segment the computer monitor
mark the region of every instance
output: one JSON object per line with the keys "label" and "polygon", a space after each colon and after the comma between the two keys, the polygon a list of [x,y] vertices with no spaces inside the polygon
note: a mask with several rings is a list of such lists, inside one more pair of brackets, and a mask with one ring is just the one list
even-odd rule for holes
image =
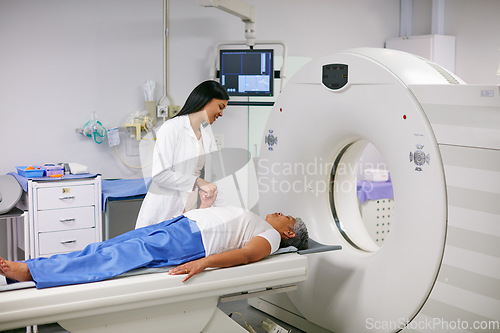
{"label": "computer monitor", "polygon": [[225,49],[220,51],[220,82],[227,91],[230,96],[273,96],[273,81],[274,77],[273,56],[273,49]]}

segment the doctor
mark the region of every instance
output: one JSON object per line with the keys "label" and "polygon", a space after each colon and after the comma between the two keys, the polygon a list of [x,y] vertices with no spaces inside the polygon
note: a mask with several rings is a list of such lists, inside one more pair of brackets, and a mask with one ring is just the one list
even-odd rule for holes
{"label": "doctor", "polygon": [[[217,81],[209,80],[201,83],[192,91],[178,115],[164,123],[157,133],[157,139],[153,153],[152,174],[152,182],[140,210],[136,224],[136,229],[163,221],[182,214],[187,211],[197,208],[198,196],[199,192],[207,197],[212,197],[217,189],[216,185],[210,182],[212,170],[209,153],[216,150],[215,140],[208,124],[212,124],[217,118],[222,116],[229,99],[227,92]],[[216,206],[221,204],[221,199],[217,198]]]}

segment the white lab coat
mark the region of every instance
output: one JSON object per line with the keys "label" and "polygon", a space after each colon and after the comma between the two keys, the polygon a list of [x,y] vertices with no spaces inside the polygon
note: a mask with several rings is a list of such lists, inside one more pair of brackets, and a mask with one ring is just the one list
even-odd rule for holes
{"label": "white lab coat", "polygon": [[[198,158],[200,151],[200,147],[187,115],[182,115],[166,121],[157,132],[152,164],[152,183],[142,204],[136,224],[136,228],[152,225],[182,214],[185,206],[188,194],[194,189],[197,177],[194,175]],[[204,179],[212,182],[211,157],[208,153],[216,150],[215,140],[209,125],[205,128],[201,126],[201,136],[206,156]],[[221,205],[222,199],[218,196],[216,203]]]}

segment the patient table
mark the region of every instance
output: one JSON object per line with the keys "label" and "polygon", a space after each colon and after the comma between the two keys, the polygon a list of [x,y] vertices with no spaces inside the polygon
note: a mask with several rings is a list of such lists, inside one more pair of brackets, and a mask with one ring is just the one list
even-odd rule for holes
{"label": "patient table", "polygon": [[2,292],[0,299],[0,330],[10,329],[30,325],[58,322],[63,328],[72,332],[151,332],[160,330],[166,332],[247,332],[216,307],[219,299],[240,295],[251,297],[261,294],[292,290],[296,284],[307,279],[307,257],[296,253],[287,253],[279,255],[273,255],[253,264],[221,269],[211,269],[196,275],[186,282],[182,282],[184,275],[169,276],[166,269],[159,273],[128,276],[92,283],[43,289],[32,288]]}

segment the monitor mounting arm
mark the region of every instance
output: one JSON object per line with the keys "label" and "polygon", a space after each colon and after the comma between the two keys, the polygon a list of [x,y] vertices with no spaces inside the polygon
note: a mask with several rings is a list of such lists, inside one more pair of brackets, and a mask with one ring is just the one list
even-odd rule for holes
{"label": "monitor mounting arm", "polygon": [[206,7],[212,7],[217,8],[228,13],[236,16],[240,18],[245,24],[245,37],[247,41],[247,45],[251,47],[255,45],[256,34],[254,24],[255,26],[255,7],[241,0],[198,0],[199,5]]}

